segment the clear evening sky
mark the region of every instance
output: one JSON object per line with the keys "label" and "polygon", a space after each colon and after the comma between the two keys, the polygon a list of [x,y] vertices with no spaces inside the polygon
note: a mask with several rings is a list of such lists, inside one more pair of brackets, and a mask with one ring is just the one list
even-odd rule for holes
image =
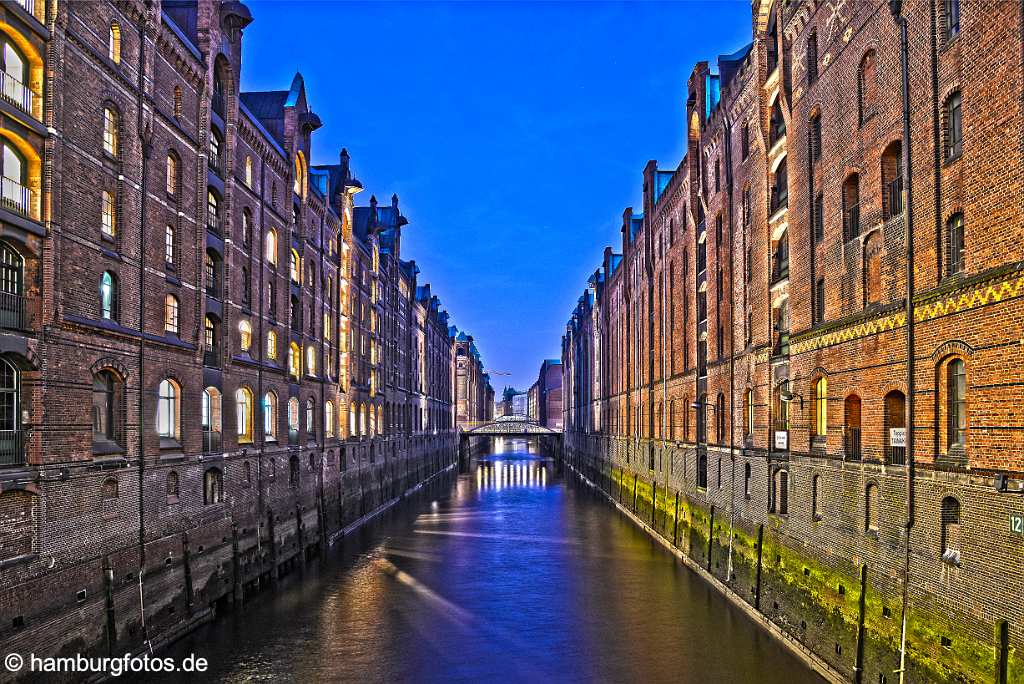
{"label": "clear evening sky", "polygon": [[367,205],[372,192],[384,203],[397,191],[409,224],[403,232],[403,257],[414,258],[456,325],[474,335],[488,369],[511,372],[511,377],[491,375],[497,393],[507,383],[525,391],[536,378],[541,360],[560,357],[560,340],[570,314],[606,244],[618,248],[622,210],[640,204],[643,164],[655,158],[661,168],[675,168],[684,150],[686,80],[694,63],[736,50],[750,40],[750,2],[606,3],[385,3],[250,1],[255,21],[245,30],[242,90],[287,89],[296,70],[303,74],[310,103],[326,125],[314,134],[313,163],[334,163],[342,146],[350,151],[354,170],[366,188],[356,202]]}

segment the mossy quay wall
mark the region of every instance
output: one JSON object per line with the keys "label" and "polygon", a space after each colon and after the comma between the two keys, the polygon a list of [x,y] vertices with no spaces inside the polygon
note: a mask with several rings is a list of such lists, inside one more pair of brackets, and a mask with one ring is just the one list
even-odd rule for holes
{"label": "mossy quay wall", "polygon": [[[855,682],[898,682],[905,568],[905,477],[863,464],[790,462],[788,514],[769,513],[770,465],[765,457],[709,447],[706,487],[697,487],[697,449],[692,445],[566,433],[563,454],[567,463],[640,519],[695,564],[703,568],[795,642],[818,657],[841,678]],[[976,546],[967,543],[961,566],[949,564],[934,553],[941,525],[928,501],[941,499],[945,484],[919,475],[917,485],[918,513],[911,537],[910,576],[908,587],[906,682],[1024,682],[1024,670],[1020,580],[1024,565],[1007,563],[999,575],[1000,554],[1014,554],[1014,549],[994,551],[987,564],[970,557]],[[859,495],[871,481],[881,490],[878,530],[864,528],[864,504]],[[968,501],[983,507],[988,492],[980,483]],[[970,485],[959,481],[960,492]]]}

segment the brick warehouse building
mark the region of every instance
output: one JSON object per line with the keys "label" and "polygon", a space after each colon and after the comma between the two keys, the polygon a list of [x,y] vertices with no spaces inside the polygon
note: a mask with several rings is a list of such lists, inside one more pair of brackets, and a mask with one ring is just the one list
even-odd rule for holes
{"label": "brick warehouse building", "polygon": [[[908,681],[1024,681],[1024,530],[1024,192],[1024,41],[1021,3],[915,0],[904,3],[909,39],[910,168],[904,163],[899,32],[887,2],[753,1],[753,42],[740,51],[694,67],[687,84],[686,154],[678,167],[664,170],[651,161],[643,171],[643,210],[624,212],[621,250],[606,249],[566,328],[563,345],[566,446],[568,458],[778,628],[814,653],[841,677],[858,681],[896,681],[905,613]],[[913,225],[913,374],[907,374],[907,216]],[[913,455],[907,455],[908,417],[912,419]]]}
{"label": "brick warehouse building", "polygon": [[454,461],[457,453],[453,406],[455,355],[447,314],[400,251],[401,216],[396,196],[389,206],[354,207],[360,186],[343,150],[336,165],[310,166],[311,135],[322,123],[309,106],[301,75],[283,91],[240,93],[241,39],[252,17],[243,3],[212,0],[88,3],[21,0],[0,5],[7,54],[0,108],[4,174],[0,206],[0,377],[0,639],[4,652],[107,655],[162,642],[213,616],[215,606],[269,582]]}

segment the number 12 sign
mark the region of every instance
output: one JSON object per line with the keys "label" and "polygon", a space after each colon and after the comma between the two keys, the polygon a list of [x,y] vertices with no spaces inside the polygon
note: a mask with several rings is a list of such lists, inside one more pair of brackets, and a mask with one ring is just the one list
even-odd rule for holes
{"label": "number 12 sign", "polygon": [[1024,515],[1020,514],[1010,514],[1009,518],[1010,528],[1011,532],[1018,535],[1024,536]]}

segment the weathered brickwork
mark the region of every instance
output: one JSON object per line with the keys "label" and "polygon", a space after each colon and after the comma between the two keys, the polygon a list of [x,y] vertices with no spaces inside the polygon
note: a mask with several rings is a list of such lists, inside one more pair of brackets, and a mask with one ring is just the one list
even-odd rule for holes
{"label": "weathered brickwork", "polygon": [[286,91],[239,92],[243,32],[253,17],[242,3],[215,0],[148,2],[35,2],[0,7],[6,31],[17,33],[26,66],[21,83],[4,87],[0,125],[22,168],[5,168],[0,235],[0,641],[4,652],[117,654],[166,641],[281,576],[411,489],[449,468],[457,457],[455,422],[455,343],[448,315],[400,250],[402,225],[397,196],[387,206],[354,206],[361,186],[343,149],[336,164],[310,165],[312,134],[321,124],[298,73]]}
{"label": "weathered brickwork", "polygon": [[[898,667],[903,609],[907,608],[907,657],[911,681],[1024,681],[1024,613],[1017,599],[1024,588],[1024,540],[1011,523],[1024,513],[1024,193],[1024,56],[1021,3],[916,0],[901,3],[908,30],[910,166],[904,153],[899,27],[886,3],[756,2],[752,6],[753,42],[736,53],[696,65],[687,83],[686,155],[676,169],[644,168],[642,212],[624,212],[621,249],[607,248],[567,327],[563,347],[566,448],[570,459],[614,497],[633,503],[684,551],[848,679],[893,682]],[[913,224],[913,377],[907,370],[907,219]],[[904,445],[910,420],[915,444],[911,458]],[[866,589],[860,612],[862,567]]]}

